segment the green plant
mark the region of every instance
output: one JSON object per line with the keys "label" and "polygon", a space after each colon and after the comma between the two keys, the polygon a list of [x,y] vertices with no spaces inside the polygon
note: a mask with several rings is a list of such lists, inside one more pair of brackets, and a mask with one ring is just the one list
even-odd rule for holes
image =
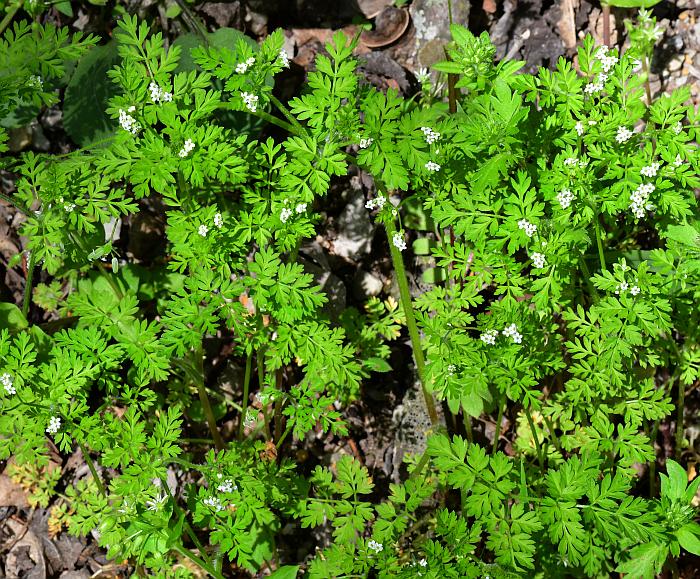
{"label": "green plant", "polygon": [[[435,69],[456,79],[447,103],[432,93],[409,99],[360,83],[352,41],[338,32],[309,73],[307,90],[285,105],[273,93],[273,78],[288,65],[281,32],[272,33],[256,48],[240,37],[234,45],[171,43],[145,23],[127,15],[115,32],[116,50],[82,57],[116,59],[107,73],[115,88],[106,111],[113,125],[101,140],[63,156],[27,153],[2,161],[18,176],[16,190],[2,198],[26,216],[19,231],[27,240],[24,308],[5,302],[0,310],[0,459],[12,456],[46,503],[58,475],[35,481],[49,460],[46,433],[64,454],[79,448],[92,474],[65,489],[59,518],[77,535],[95,531],[109,555],[165,576],[184,557],[215,578],[235,567],[252,573],[278,566],[275,576],[292,578],[302,571],[298,560],[284,567],[280,547],[286,525],[326,530],[330,540],[303,566],[309,577],[516,577],[538,572],[548,576],[652,576],[685,550],[700,555],[693,498],[699,486],[671,459],[661,480],[661,498],[640,496],[638,465],[656,464],[654,440],[659,424],[676,409],[676,452],[683,453],[684,395],[700,376],[696,301],[700,244],[697,202],[697,119],[686,88],[653,100],[636,71],[638,59],[651,51],[653,19],[645,13],[631,49],[623,55],[584,39],[576,69],[565,59],[535,75],[518,74],[522,62],[495,62],[491,40],[454,25],[447,59]],[[343,438],[348,432],[343,413],[374,373],[390,372],[390,346],[405,324],[431,428],[426,451],[408,460],[408,477],[382,497],[367,468],[347,456],[304,477],[288,444],[315,431]],[[385,229],[401,301],[370,299],[362,312],[349,307],[334,321],[322,312],[327,299],[298,260],[302,241],[312,236],[332,180],[345,175],[352,164],[373,176],[375,189],[365,206]],[[0,110],[15,111],[29,98],[38,106],[57,102],[47,80],[63,76],[64,59],[77,59],[95,42],[49,27],[16,23],[0,44],[0,64],[16,75],[0,82]],[[116,237],[117,225],[150,206],[162,211],[168,247],[149,262],[135,264]],[[404,256],[412,236],[431,266],[430,289],[412,296]],[[231,111],[274,125],[284,136],[263,138],[231,128]],[[225,395],[218,381],[223,356],[240,364],[232,395]],[[509,456],[502,451],[500,425],[507,414],[517,424]],[[480,444],[473,423],[496,419],[491,445]],[[65,107],[77,107],[78,91],[67,91]],[[33,289],[33,271],[40,268],[45,282]],[[58,319],[38,324],[40,308]],[[34,54],[20,67],[17,49]],[[410,229],[418,213],[426,225]],[[29,82],[41,70],[44,85]],[[446,427],[436,401],[445,403]]]}

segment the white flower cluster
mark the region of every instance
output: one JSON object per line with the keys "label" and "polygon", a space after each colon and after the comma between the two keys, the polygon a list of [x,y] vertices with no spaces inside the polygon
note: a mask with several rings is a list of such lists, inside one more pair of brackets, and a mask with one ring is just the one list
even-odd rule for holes
{"label": "white flower cluster", "polygon": [[61,427],[61,418],[54,416],[52,416],[49,421],[48,427],[44,430],[49,434],[54,435],[58,432]]}
{"label": "white flower cluster", "polygon": [[428,161],[425,165],[425,167],[428,171],[435,172],[436,172],[440,171],[441,167],[439,164],[432,161]]}
{"label": "white flower cluster", "polygon": [[654,205],[648,202],[649,196],[655,189],[655,185],[648,183],[646,184],[640,184],[636,190],[631,194],[629,207],[637,219],[641,219],[645,214],[647,210],[654,210]]}
{"label": "white flower cluster", "polygon": [[360,138],[359,146],[361,149],[365,149],[369,147],[373,142],[373,138],[362,138],[361,140]]}
{"label": "white flower cluster", "polygon": [[400,251],[403,251],[408,247],[404,239],[404,236],[402,232],[395,232],[393,235],[392,242],[395,247]]}
{"label": "white flower cluster", "polygon": [[216,227],[220,229],[223,225],[223,218],[221,214],[222,213],[216,213],[213,220]]}
{"label": "white flower cluster", "polygon": [[615,138],[616,142],[621,144],[628,141],[633,135],[633,132],[626,127],[620,126],[617,131],[616,137]]}
{"label": "white flower cluster", "polygon": [[683,126],[681,121],[678,121],[674,127],[673,126],[673,131],[676,135],[680,135],[683,129]]}
{"label": "white flower cluster", "polygon": [[[255,57],[250,56],[247,60],[243,62],[238,64],[235,69],[235,72],[239,74],[244,74],[249,68],[255,64]],[[286,55],[286,51],[284,54]],[[287,63],[288,65],[288,58]],[[280,55],[281,58],[281,52]]]}
{"label": "white flower cluster", "polygon": [[579,159],[575,157],[569,157],[563,160],[565,161],[563,162],[564,166],[575,166],[586,167],[588,164],[588,162],[583,160],[579,161]]}
{"label": "white flower cluster", "polygon": [[65,203],[63,197],[60,197],[58,201],[63,204],[64,211],[68,213],[72,213],[75,209],[77,204],[73,203]]}
{"label": "white flower cluster", "polygon": [[373,199],[368,200],[365,204],[365,208],[372,210],[377,209],[381,210],[384,206],[387,199],[384,195],[380,194]]}
{"label": "white flower cluster", "polygon": [[420,129],[423,133],[428,144],[432,144],[440,139],[441,135],[439,132],[434,131],[429,127],[421,127]]}
{"label": "white flower cluster", "polygon": [[640,175],[651,178],[655,177],[660,167],[660,163],[656,162],[652,162],[651,165],[640,168]]}
{"label": "white flower cluster", "polygon": [[596,51],[595,58],[601,62],[602,68],[605,73],[609,73],[612,68],[616,65],[618,61],[618,57],[614,55],[608,55],[608,46],[603,45]]}
{"label": "white flower cluster", "polygon": [[194,149],[195,145],[193,141],[189,139],[187,139],[184,143],[182,149],[178,152],[179,157],[183,158],[188,156],[190,152]]}
{"label": "white flower cluster", "polygon": [[247,109],[251,112],[255,113],[257,110],[258,100],[258,96],[244,91],[240,93],[240,95]]}
{"label": "white flower cluster", "polygon": [[37,75],[31,75],[28,80],[28,85],[32,88],[44,89],[43,88],[43,81],[41,77]]}
{"label": "white flower cluster", "polygon": [[511,324],[505,328],[502,332],[503,336],[511,337],[514,343],[521,344],[523,335],[519,333],[516,324]]}
{"label": "white flower cluster", "polygon": [[203,237],[206,237],[209,231],[209,227],[205,224],[201,224],[198,229],[198,234]]}
{"label": "white flower cluster", "polygon": [[288,53],[283,49],[281,49],[279,53],[278,59],[280,60],[281,65],[285,68],[289,68],[289,66],[290,62]]}
{"label": "white flower cluster", "polygon": [[[217,491],[224,493],[231,493],[239,488],[235,485],[231,479],[226,479],[217,485]],[[220,479],[223,477],[220,473],[216,476]]]}
{"label": "white flower cluster", "polygon": [[127,131],[135,135],[141,130],[141,125],[137,122],[135,118],[129,114],[136,110],[136,106],[130,106],[126,112],[120,108],[119,113],[119,122],[122,128]]}
{"label": "white flower cluster", "polygon": [[374,551],[377,553],[381,552],[383,549],[383,544],[376,541],[372,539],[372,540],[368,541],[367,546],[369,549]]}
{"label": "white flower cluster", "polygon": [[518,223],[519,229],[523,230],[528,237],[532,237],[536,233],[537,229],[536,225],[531,223],[525,219],[521,219]]}
{"label": "white flower cluster", "polygon": [[575,131],[577,132],[578,136],[582,136],[584,134],[585,128],[584,130],[584,125],[582,121],[577,121],[575,125]]}
{"label": "white flower cluster", "polygon": [[535,252],[529,257],[532,259],[534,267],[537,269],[543,269],[546,265],[546,259],[543,253]]}
{"label": "white flower cluster", "polygon": [[637,296],[642,290],[635,284],[630,288],[628,282],[624,281],[617,285],[617,287],[614,294],[620,295],[621,293],[625,293],[628,289],[633,296]]}
{"label": "white flower cluster", "polygon": [[151,95],[151,100],[155,103],[167,102],[171,102],[173,97],[172,93],[165,91],[159,87],[157,83],[151,82],[149,86],[149,90]]}
{"label": "white flower cluster", "polygon": [[557,194],[557,199],[562,209],[567,209],[571,204],[574,198],[574,194],[568,189],[564,189]]}
{"label": "white flower cluster", "polygon": [[483,343],[489,345],[495,345],[496,339],[499,333],[498,330],[492,329],[481,334],[480,338]]}
{"label": "white flower cluster", "polygon": [[281,210],[280,215],[280,220],[282,223],[286,223],[293,214],[293,213],[292,209],[285,207]]}
{"label": "white flower cluster", "polygon": [[295,212],[298,214],[304,213],[306,211],[307,207],[307,203],[298,203],[295,208]]}
{"label": "white flower cluster", "polygon": [[203,500],[203,503],[212,509],[217,512],[221,511],[224,507],[221,501],[218,497],[208,497]]}
{"label": "white flower cluster", "polygon": [[0,378],[0,382],[3,386],[5,390],[8,395],[12,395],[16,394],[16,389],[13,384],[13,380],[12,376],[8,373],[4,373]]}
{"label": "white flower cluster", "polygon": [[677,168],[684,164],[683,160],[679,154],[675,157],[674,166]]}
{"label": "white flower cluster", "polygon": [[456,370],[456,366],[453,364],[449,364],[447,368],[448,375],[453,376]]}
{"label": "white flower cluster", "polygon": [[594,94],[603,91],[605,83],[607,80],[609,72],[618,61],[617,56],[612,55],[608,55],[608,46],[601,46],[595,53],[594,57],[601,62],[603,72],[601,72],[595,82],[588,83],[584,88],[584,92],[587,94]]}

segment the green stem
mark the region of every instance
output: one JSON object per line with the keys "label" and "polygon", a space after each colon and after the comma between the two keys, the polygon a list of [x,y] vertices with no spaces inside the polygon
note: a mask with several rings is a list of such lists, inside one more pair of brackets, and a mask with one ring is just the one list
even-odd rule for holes
{"label": "green stem", "polygon": [[243,439],[245,425],[245,421],[248,407],[249,389],[252,366],[253,350],[251,349],[247,356],[246,361],[243,389],[243,397],[241,415],[239,423],[239,428],[238,437],[239,441]]}
{"label": "green stem", "polygon": [[601,226],[597,215],[594,219],[594,225],[597,245],[600,263],[601,267],[601,271],[606,271],[607,269],[605,256],[603,247]]}
{"label": "green stem", "polygon": [[492,454],[495,454],[498,448],[498,444],[500,436],[501,425],[505,406],[506,396],[499,396],[498,403],[499,404],[497,421],[495,427],[495,431],[492,450]]}
{"label": "green stem", "polygon": [[219,579],[224,579],[224,576],[214,568],[198,557],[188,549],[180,545],[174,546],[174,550],[185,557],[189,559],[204,571],[214,578]]}
{"label": "green stem", "polygon": [[[649,470],[649,498],[651,499],[655,498],[656,492],[656,454],[654,450],[654,458],[651,463]],[[651,444],[653,449],[655,449],[656,437],[657,439],[659,425],[659,421],[657,418],[654,422],[650,439]]]}
{"label": "green stem", "polygon": [[291,423],[289,424],[288,424],[284,432],[279,438],[275,446],[278,451],[284,441],[291,431],[292,427]]}
{"label": "green stem", "polygon": [[263,110],[257,110],[254,115],[264,120],[285,130],[291,134],[302,137],[303,133],[299,133],[298,129],[293,125],[279,118],[274,116]]}
{"label": "green stem", "polygon": [[26,320],[29,312],[31,300],[31,296],[33,281],[34,272],[35,268],[33,263],[31,253],[27,260],[27,275],[25,283],[24,294],[23,299],[22,314]]}
{"label": "green stem", "polygon": [[271,93],[269,96],[271,102],[283,115],[297,130],[291,132],[300,136],[307,136],[308,134],[306,130],[297,120],[294,116],[284,104]]}
{"label": "green stem", "polygon": [[676,460],[680,460],[684,435],[684,413],[685,391],[685,385],[679,377],[678,382],[678,391],[677,414],[676,421],[675,444],[675,454]]}
{"label": "green stem", "polygon": [[552,441],[556,449],[559,453],[563,455],[563,451],[558,437],[554,431],[554,426],[550,419],[543,415],[543,419],[547,427]]}
{"label": "green stem", "polygon": [[208,426],[217,449],[222,450],[226,447],[216,424],[216,420],[212,408],[204,383],[203,360],[203,352],[200,345],[194,352],[195,359],[194,362],[196,370],[192,371],[192,377],[196,384],[200,401],[205,415]]}
{"label": "green stem", "polygon": [[581,253],[580,258],[580,264],[583,274],[586,278],[586,285],[589,289],[593,298],[595,302],[599,301],[599,295],[596,289],[591,280],[591,275],[590,271],[586,262],[585,255]]}
{"label": "green stem", "polygon": [[82,443],[78,443],[80,449],[91,473],[94,480],[98,488],[99,493],[104,497],[106,496],[106,491],[102,481],[99,477],[94,463],[89,455],[88,451]]}
{"label": "green stem", "polygon": [[22,7],[23,3],[24,2],[20,1],[12,8],[11,8],[0,23],[0,35],[3,33],[14,17],[18,10]]}
{"label": "green stem", "polygon": [[531,430],[537,453],[539,465],[542,472],[544,475],[544,463],[542,455],[542,450],[541,446],[531,414],[529,409],[524,408],[525,415]]}
{"label": "green stem", "polygon": [[393,266],[396,272],[402,306],[406,320],[422,391],[427,411],[433,426],[437,426],[439,422],[434,400],[432,395],[427,389],[425,375],[425,362],[418,328],[416,322],[404,264],[401,252],[393,243],[393,238],[396,231],[394,220],[390,218],[385,224]]}
{"label": "green stem", "polygon": [[650,72],[649,59],[647,55],[644,55],[642,59],[642,69],[645,76],[645,91],[649,107],[652,103],[652,97],[650,81]]}
{"label": "green stem", "polygon": [[24,209],[18,205],[17,204],[12,198],[2,193],[0,193],[0,199],[1,199],[12,205],[14,208],[22,213],[26,216],[30,216],[30,212]]}

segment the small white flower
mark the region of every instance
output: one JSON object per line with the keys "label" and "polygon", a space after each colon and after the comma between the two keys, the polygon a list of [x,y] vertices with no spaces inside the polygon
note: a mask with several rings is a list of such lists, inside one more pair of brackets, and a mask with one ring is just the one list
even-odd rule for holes
{"label": "small white flower", "polygon": [[633,296],[637,296],[640,292],[641,291],[639,287],[636,285],[635,285],[630,288],[630,292]]}
{"label": "small white flower", "polygon": [[449,364],[447,368],[448,375],[453,376],[456,370],[456,366],[453,364]]}
{"label": "small white flower", "polygon": [[218,497],[208,497],[203,500],[203,503],[215,511],[219,512],[224,509],[223,505]]}
{"label": "small white flower", "polygon": [[370,540],[367,544],[367,547],[377,553],[381,552],[383,549],[383,544],[378,542],[374,540]]}
{"label": "small white flower", "polygon": [[208,233],[209,229],[207,225],[203,224],[201,224],[198,229],[198,234],[203,237],[206,237]]}
{"label": "small white flower", "polygon": [[633,136],[633,132],[626,127],[620,126],[617,131],[615,139],[619,144],[626,142]]}
{"label": "small white flower", "polygon": [[567,209],[571,204],[574,198],[573,194],[569,189],[564,189],[557,195],[557,199],[562,209]]}
{"label": "small white flower", "polygon": [[41,77],[37,75],[31,75],[28,80],[28,85],[32,88],[44,89],[43,88],[43,81]]}
{"label": "small white flower", "polygon": [[615,292],[618,295],[627,291],[629,287],[629,284],[625,281],[624,281],[617,285]]}
{"label": "small white flower", "polygon": [[432,144],[440,139],[441,135],[439,132],[434,131],[429,127],[421,127],[420,129],[423,133],[428,144]]}
{"label": "small white flower", "polygon": [[673,132],[677,135],[679,135],[682,131],[683,130],[683,126],[681,121],[678,121],[674,127],[673,128]]}
{"label": "small white flower", "polygon": [[577,121],[575,125],[575,131],[577,132],[578,136],[582,136],[584,133],[584,126],[582,121]]}
{"label": "small white flower", "polygon": [[[119,111],[119,122],[121,127],[125,130],[135,135],[141,130],[141,126],[135,119],[135,118],[123,110],[121,108]],[[136,108],[132,106],[133,107],[129,107],[129,112],[133,112]]]}
{"label": "small white flower", "polygon": [[537,230],[537,226],[531,223],[525,219],[521,219],[518,223],[519,229],[524,230],[525,234],[529,237],[533,236]]}
{"label": "small white flower", "polygon": [[[255,57],[250,57],[245,61],[236,65],[235,72],[239,74],[244,74],[249,68],[255,64]],[[285,54],[286,56],[286,51]]]}
{"label": "small white flower", "polygon": [[681,166],[682,164],[683,166],[683,160],[679,154],[675,157],[674,165],[676,168]]}
{"label": "small white flower", "polygon": [[604,73],[608,73],[618,62],[618,58],[613,55],[605,56],[600,59]]}
{"label": "small white flower", "polygon": [[652,165],[642,167],[640,170],[640,175],[651,178],[656,176],[660,166],[659,162],[654,162],[650,164]]}
{"label": "small white flower", "polygon": [[74,203],[67,203],[63,205],[64,210],[68,213],[72,213],[75,210],[76,206],[76,204]]}
{"label": "small white flower", "polygon": [[280,220],[282,223],[286,223],[293,213],[292,209],[288,208],[284,207],[286,208],[283,208],[280,214]]}
{"label": "small white flower", "polygon": [[432,161],[430,161],[425,164],[425,168],[429,171],[434,172],[440,171],[441,167],[440,165]]}
{"label": "small white flower", "polygon": [[281,49],[278,56],[279,61],[283,68],[289,68],[290,63],[288,54],[285,49]]}
{"label": "small white flower", "polygon": [[227,479],[221,483],[217,487],[217,491],[224,493],[231,493],[238,488],[232,481],[231,479]]}
{"label": "small white flower", "polygon": [[151,99],[154,103],[167,102],[172,102],[172,93],[165,91],[158,86],[158,84],[152,81],[149,86],[149,90],[151,95]]}
{"label": "small white flower", "polygon": [[647,210],[653,209],[653,205],[648,202],[650,194],[654,192],[655,186],[650,183],[645,184],[640,184],[636,190],[631,194],[629,207],[637,219],[643,218]]}
{"label": "small white flower", "polygon": [[61,418],[54,416],[52,416],[49,421],[49,424],[45,430],[49,435],[54,435],[58,432],[61,427]]}
{"label": "small white flower", "polygon": [[518,331],[516,324],[511,324],[505,328],[502,332],[502,334],[508,337],[512,337],[513,342],[518,344],[522,343],[522,335]]}
{"label": "small white flower", "polygon": [[567,166],[574,166],[578,164],[578,159],[575,157],[569,157],[564,160],[564,165]]}
{"label": "small white flower", "polygon": [[606,45],[601,45],[596,51],[594,55],[594,58],[598,60],[602,60],[602,59],[606,58],[609,50],[609,47]]}
{"label": "small white flower", "polygon": [[297,214],[300,214],[305,212],[307,208],[307,203],[300,203],[296,205],[295,210]]}
{"label": "small white flower", "polygon": [[415,73],[416,78],[421,85],[429,84],[430,80],[430,74],[428,68],[423,67],[418,69]]}
{"label": "small white flower", "polygon": [[584,88],[584,92],[587,94],[594,94],[598,92],[600,92],[604,90],[604,86],[601,82],[597,82],[595,83],[588,83]]}
{"label": "small white flower", "polygon": [[359,146],[361,149],[365,149],[369,147],[373,142],[373,138],[362,138],[361,140],[360,138]]}
{"label": "small white flower", "polygon": [[483,343],[489,345],[495,345],[496,339],[499,333],[498,330],[492,329],[481,334],[480,338]]}
{"label": "small white flower", "polygon": [[244,91],[240,93],[240,95],[246,107],[249,111],[253,113],[257,111],[258,100],[258,96]]}
{"label": "small white flower", "polygon": [[382,209],[386,202],[386,197],[380,194],[373,199],[368,200],[365,204],[365,208],[370,210],[377,209]]}
{"label": "small white flower", "polygon": [[221,228],[223,225],[223,218],[221,213],[216,213],[214,216],[214,224],[217,228]]}
{"label": "small white flower", "polygon": [[13,380],[12,376],[8,373],[4,373],[0,378],[0,382],[3,386],[5,390],[8,395],[12,395],[16,394],[16,389],[13,384]]}
{"label": "small white flower", "polygon": [[418,564],[422,567],[424,567],[424,569],[427,565],[427,560],[424,558],[420,560]]}
{"label": "small white flower", "polygon": [[187,157],[192,150],[194,149],[195,145],[193,141],[189,139],[187,139],[184,143],[182,148],[179,152],[178,155],[182,158]]}
{"label": "small white flower", "polygon": [[159,510],[164,504],[167,500],[167,495],[163,493],[159,493],[155,498],[146,501],[146,506],[149,511],[155,511]]}
{"label": "small white flower", "polygon": [[530,257],[532,258],[533,264],[536,269],[543,269],[546,265],[546,259],[543,254],[538,252],[534,252]]}
{"label": "small white flower", "polygon": [[402,232],[395,232],[393,235],[392,242],[395,247],[400,251],[403,251],[408,247],[404,239],[404,236]]}

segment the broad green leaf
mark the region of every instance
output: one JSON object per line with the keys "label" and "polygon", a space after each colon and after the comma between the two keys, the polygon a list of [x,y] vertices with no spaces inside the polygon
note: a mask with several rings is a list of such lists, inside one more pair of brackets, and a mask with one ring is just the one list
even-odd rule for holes
{"label": "broad green leaf", "polygon": [[27,328],[28,324],[26,319],[19,308],[12,303],[2,302],[0,305],[0,329],[8,329],[14,332]]}
{"label": "broad green leaf", "polygon": [[280,568],[273,572],[269,577],[269,579],[295,579],[301,566],[297,565],[287,565]]}
{"label": "broad green leaf", "polygon": [[700,531],[700,527],[695,523],[689,523],[680,528],[676,533],[676,536],[681,546],[687,551],[695,555],[700,556],[700,538],[696,532]]}
{"label": "broad green leaf", "polygon": [[119,60],[116,41],[111,41],[105,45],[94,47],[80,60],[66,89],[64,104],[63,121],[65,130],[74,141],[83,147],[106,139],[114,133],[117,124],[106,114],[109,99],[120,92],[117,87],[108,77],[107,73]]}

